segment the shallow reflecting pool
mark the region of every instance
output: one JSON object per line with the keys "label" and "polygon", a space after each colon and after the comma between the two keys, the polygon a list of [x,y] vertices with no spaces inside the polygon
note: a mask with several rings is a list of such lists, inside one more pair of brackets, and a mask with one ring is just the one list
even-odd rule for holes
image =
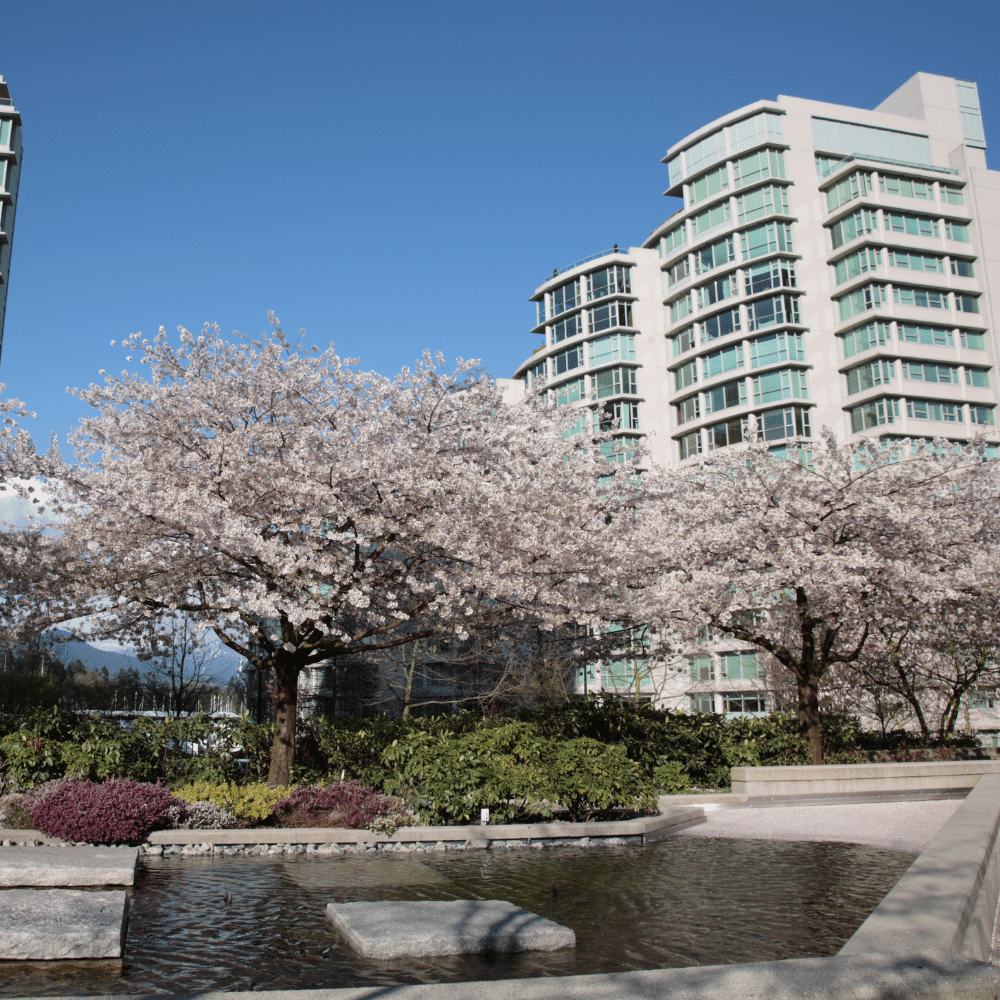
{"label": "shallow reflecting pool", "polygon": [[[365,986],[594,973],[834,954],[911,864],[915,856],[844,844],[678,838],[647,846],[560,848],[376,855],[307,855],[268,857],[145,858],[137,876],[124,964],[121,969],[101,963],[75,965],[0,963],[0,996],[54,995]],[[577,949],[551,953],[376,961],[358,958],[324,921],[329,900],[503,898],[575,929]]]}

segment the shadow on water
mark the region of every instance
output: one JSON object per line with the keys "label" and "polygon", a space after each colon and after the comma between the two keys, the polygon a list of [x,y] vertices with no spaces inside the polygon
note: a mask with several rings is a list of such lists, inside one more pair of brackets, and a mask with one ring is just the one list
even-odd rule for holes
{"label": "shadow on water", "polygon": [[[408,855],[146,858],[136,878],[124,962],[120,969],[113,963],[0,963],[0,997],[368,986],[566,975],[753,961],[834,954],[911,864],[914,856],[848,844],[677,838],[642,847],[470,851]],[[377,961],[358,957],[325,921],[328,901],[503,899],[573,928],[578,939],[576,950]]]}

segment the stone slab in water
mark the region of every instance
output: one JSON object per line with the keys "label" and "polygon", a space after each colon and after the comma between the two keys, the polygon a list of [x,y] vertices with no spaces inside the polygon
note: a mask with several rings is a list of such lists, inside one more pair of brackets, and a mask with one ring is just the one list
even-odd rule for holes
{"label": "stone slab in water", "polygon": [[127,925],[128,900],[125,891],[91,892],[71,889],[7,889],[0,892],[0,960],[102,959],[122,957]]}
{"label": "stone slab in water", "polygon": [[363,956],[377,959],[491,952],[548,951],[575,946],[576,938],[573,930],[505,901],[487,900],[460,900],[456,901],[388,901],[327,904],[328,918],[353,948]]}
{"label": "stone slab in water", "polygon": [[138,848],[118,847],[67,847],[43,846],[0,848],[0,888],[18,887],[129,886],[133,884],[139,853]]}

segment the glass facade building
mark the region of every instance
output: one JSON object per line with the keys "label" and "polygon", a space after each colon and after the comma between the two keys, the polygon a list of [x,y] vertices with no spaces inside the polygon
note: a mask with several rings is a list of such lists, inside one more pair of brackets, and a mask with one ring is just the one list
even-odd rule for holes
{"label": "glass facade building", "polygon": [[13,235],[22,157],[22,129],[20,116],[14,107],[5,80],[0,76],[0,355],[2,355],[3,336],[9,280]]}

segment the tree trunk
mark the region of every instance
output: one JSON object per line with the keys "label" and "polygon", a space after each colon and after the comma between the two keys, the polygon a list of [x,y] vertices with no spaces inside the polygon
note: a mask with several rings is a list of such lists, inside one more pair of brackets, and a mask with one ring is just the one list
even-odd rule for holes
{"label": "tree trunk", "polygon": [[276,715],[275,732],[267,783],[271,787],[281,786],[286,787],[291,783],[291,773],[294,762],[297,709],[297,683],[300,670],[299,666],[279,660],[274,665],[276,689]]}
{"label": "tree trunk", "polygon": [[810,764],[823,764],[823,742],[818,697],[818,684],[814,681],[797,679],[798,698],[799,702],[797,716],[799,735],[807,740],[808,744]]}

